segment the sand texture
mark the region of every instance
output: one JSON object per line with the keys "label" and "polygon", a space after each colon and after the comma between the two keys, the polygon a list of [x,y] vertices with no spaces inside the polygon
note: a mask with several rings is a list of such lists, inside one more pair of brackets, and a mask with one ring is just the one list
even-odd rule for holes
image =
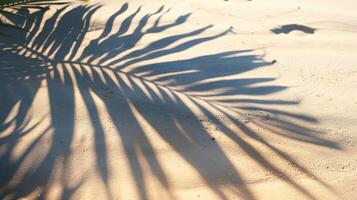
{"label": "sand texture", "polygon": [[65,5],[50,6],[47,10],[29,10],[30,20],[14,20],[29,31],[7,30],[8,36],[0,35],[0,199],[7,200],[19,199],[146,200],[243,200],[357,199],[357,0],[351,0],[165,0],[135,1],[105,0]]}

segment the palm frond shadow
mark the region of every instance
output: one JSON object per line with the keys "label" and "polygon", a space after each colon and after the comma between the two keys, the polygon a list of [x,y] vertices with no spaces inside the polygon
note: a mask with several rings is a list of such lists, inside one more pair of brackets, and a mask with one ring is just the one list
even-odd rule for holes
{"label": "palm frond shadow", "polygon": [[[317,123],[316,119],[307,115],[284,111],[282,106],[297,105],[299,102],[255,98],[285,90],[287,87],[274,85],[256,86],[260,84],[269,84],[274,78],[245,78],[229,77],[261,67],[268,67],[271,63],[265,62],[261,56],[252,54],[252,50],[231,51],[171,61],[161,61],[163,57],[189,50],[197,45],[222,37],[230,33],[230,29],[212,36],[200,36],[212,25],[158,39],[143,47],[136,47],[143,37],[166,31],[185,23],[191,14],[178,17],[176,21],[162,25],[162,19],[169,10],[162,7],[152,13],[140,16],[141,8],[129,13],[118,27],[114,26],[117,18],[128,12],[128,4],[124,4],[120,9],[109,18],[96,38],[89,41],[86,37],[91,31],[91,20],[101,6],[95,5],[64,6],[44,18],[46,11],[41,10],[28,14],[35,23],[23,21],[22,26],[30,29],[28,33],[18,32],[12,29],[15,40],[1,38],[0,85],[0,130],[9,134],[0,138],[1,151],[0,156],[0,198],[16,199],[27,195],[41,187],[41,197],[46,197],[53,172],[59,166],[64,169],[70,162],[71,148],[74,138],[76,115],[76,92],[79,93],[87,111],[94,131],[95,160],[101,180],[107,190],[107,199],[113,198],[108,183],[109,179],[106,135],[96,103],[96,98],[100,98],[112,121],[113,127],[119,134],[124,149],[141,199],[148,199],[144,173],[138,158],[139,154],[143,154],[152,172],[163,187],[170,191],[170,185],[165,171],[159,161],[145,129],[141,124],[143,120],[188,163],[194,168],[210,188],[222,199],[229,199],[220,185],[227,185],[238,195],[246,199],[255,199],[254,194],[240,173],[218,144],[213,141],[203,122],[209,122],[216,125],[224,135],[233,140],[248,157],[266,170],[272,173],[311,199],[316,199],[312,193],[294,180],[267,157],[263,156],[255,146],[257,142],[274,153],[307,176],[312,177],[328,188],[326,184],[283,151],[276,147],[240,119],[247,112],[253,113],[251,123],[269,132],[289,139],[331,148],[338,148],[337,144],[319,137],[306,127],[299,125],[296,121]],[[12,155],[16,150],[22,138],[38,127],[40,123],[29,125],[31,106],[44,81],[48,90],[51,120],[48,127],[29,144],[23,154],[13,160]],[[39,149],[38,145],[43,138],[50,138],[48,149],[36,165],[22,174],[20,180],[14,181],[22,165]],[[84,183],[85,179],[73,186],[65,183],[64,177],[61,198],[67,199]],[[270,109],[268,105],[282,105],[281,109]],[[9,116],[13,109],[17,109],[16,116]],[[133,21],[139,19],[139,23],[134,27]],[[270,116],[268,121],[263,119],[266,114]]]}

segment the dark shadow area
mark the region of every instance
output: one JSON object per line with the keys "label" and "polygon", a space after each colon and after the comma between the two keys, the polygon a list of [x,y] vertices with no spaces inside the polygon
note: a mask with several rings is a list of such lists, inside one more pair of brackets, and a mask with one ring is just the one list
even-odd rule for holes
{"label": "dark shadow area", "polygon": [[304,25],[296,24],[287,24],[289,25],[284,25],[270,30],[276,34],[282,34],[280,33],[288,34],[293,31],[299,31],[303,32],[307,34],[314,34],[316,30],[315,28],[309,27]]}
{"label": "dark shadow area", "polygon": [[[269,67],[272,62],[266,62],[260,55],[254,55],[253,50],[240,50],[215,53],[168,61],[159,58],[190,50],[196,46],[225,36],[230,33],[230,29],[211,36],[202,36],[212,25],[162,37],[158,37],[147,45],[137,47],[142,38],[172,29],[185,23],[191,14],[181,15],[173,22],[166,24],[160,22],[169,10],[163,6],[150,13],[141,16],[141,7],[128,14],[128,4],[124,4],[118,11],[108,18],[100,33],[88,42],[86,35],[90,34],[91,22],[95,13],[100,9],[101,5],[81,5],[73,7],[61,7],[44,17],[47,11],[40,10],[29,14],[31,21],[23,21],[21,25],[31,31],[22,33],[13,29],[12,38],[0,37],[0,132],[10,132],[0,137],[0,199],[16,199],[28,195],[38,188],[43,188],[39,199],[44,199],[49,188],[53,171],[59,164],[64,169],[70,164],[71,144],[74,140],[76,97],[79,93],[87,111],[94,134],[95,160],[102,183],[106,186],[108,199],[114,199],[107,184],[109,179],[107,149],[105,131],[92,93],[100,97],[122,141],[116,145],[122,145],[130,165],[140,199],[148,199],[144,175],[138,155],[143,153],[150,168],[160,184],[170,192],[170,186],[165,171],[160,164],[154,149],[138,119],[137,113],[188,163],[194,168],[210,188],[222,199],[229,199],[218,184],[229,185],[235,193],[245,199],[256,199],[237,169],[218,144],[214,142],[202,122],[203,116],[219,127],[223,133],[237,144],[248,157],[311,199],[316,199],[309,189],[302,186],[283,171],[269,157],[264,157],[252,143],[242,137],[246,137],[270,150],[304,174],[318,181],[327,188],[330,187],[287,154],[262,137],[237,117],[248,111],[259,113],[255,117],[259,119],[269,116],[269,120],[258,120],[255,124],[271,133],[301,142],[339,149],[335,143],[321,138],[308,128],[295,122],[317,123],[316,119],[308,115],[284,111],[284,107],[298,105],[296,101],[265,99],[258,98],[285,90],[285,86],[273,85],[274,78],[224,78],[233,75],[237,75],[261,67]],[[41,124],[28,125],[31,114],[31,107],[38,92],[43,88],[47,89],[50,108],[50,125],[45,131],[36,137],[16,159],[12,157],[21,139]],[[41,140],[49,137],[47,153],[41,157],[37,164],[23,174],[19,180],[13,181],[21,165],[37,150]],[[65,183],[64,177],[61,197],[68,200],[85,181],[85,179],[73,186]],[[281,32],[287,32],[304,26],[290,25],[282,27]],[[221,122],[223,118],[230,121],[235,130]],[[281,109],[273,109],[268,105],[281,105]],[[125,15],[124,20],[118,22],[117,18]],[[160,116],[151,114],[155,112],[164,113]],[[16,115],[10,116],[12,110],[16,110]],[[207,154],[206,145],[211,146]],[[307,32],[315,30],[303,28]],[[202,117],[197,115],[198,109]]]}

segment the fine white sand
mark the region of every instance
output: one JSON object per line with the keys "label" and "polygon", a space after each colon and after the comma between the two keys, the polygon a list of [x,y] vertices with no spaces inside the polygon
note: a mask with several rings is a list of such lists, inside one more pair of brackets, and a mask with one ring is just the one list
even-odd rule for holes
{"label": "fine white sand", "polygon": [[82,4],[78,3],[67,6],[52,6],[46,11],[31,10],[29,14],[33,20],[13,19],[20,24],[29,31],[7,30],[9,37],[0,36],[0,199],[153,199],[206,199],[357,199],[357,1],[353,0],[251,0],[169,0],[135,1],[103,0]]}

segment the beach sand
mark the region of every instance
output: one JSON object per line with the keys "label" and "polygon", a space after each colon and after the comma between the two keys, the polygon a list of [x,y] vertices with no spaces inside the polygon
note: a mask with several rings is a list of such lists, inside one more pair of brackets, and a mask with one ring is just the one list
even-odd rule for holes
{"label": "beach sand", "polygon": [[0,199],[125,199],[178,199],[186,200],[243,199],[357,199],[357,2],[353,0],[276,0],[272,1],[254,0],[198,0],[104,1],[52,6],[47,10],[30,10],[31,20],[15,19],[29,31],[8,30],[9,36],[0,36]]}

